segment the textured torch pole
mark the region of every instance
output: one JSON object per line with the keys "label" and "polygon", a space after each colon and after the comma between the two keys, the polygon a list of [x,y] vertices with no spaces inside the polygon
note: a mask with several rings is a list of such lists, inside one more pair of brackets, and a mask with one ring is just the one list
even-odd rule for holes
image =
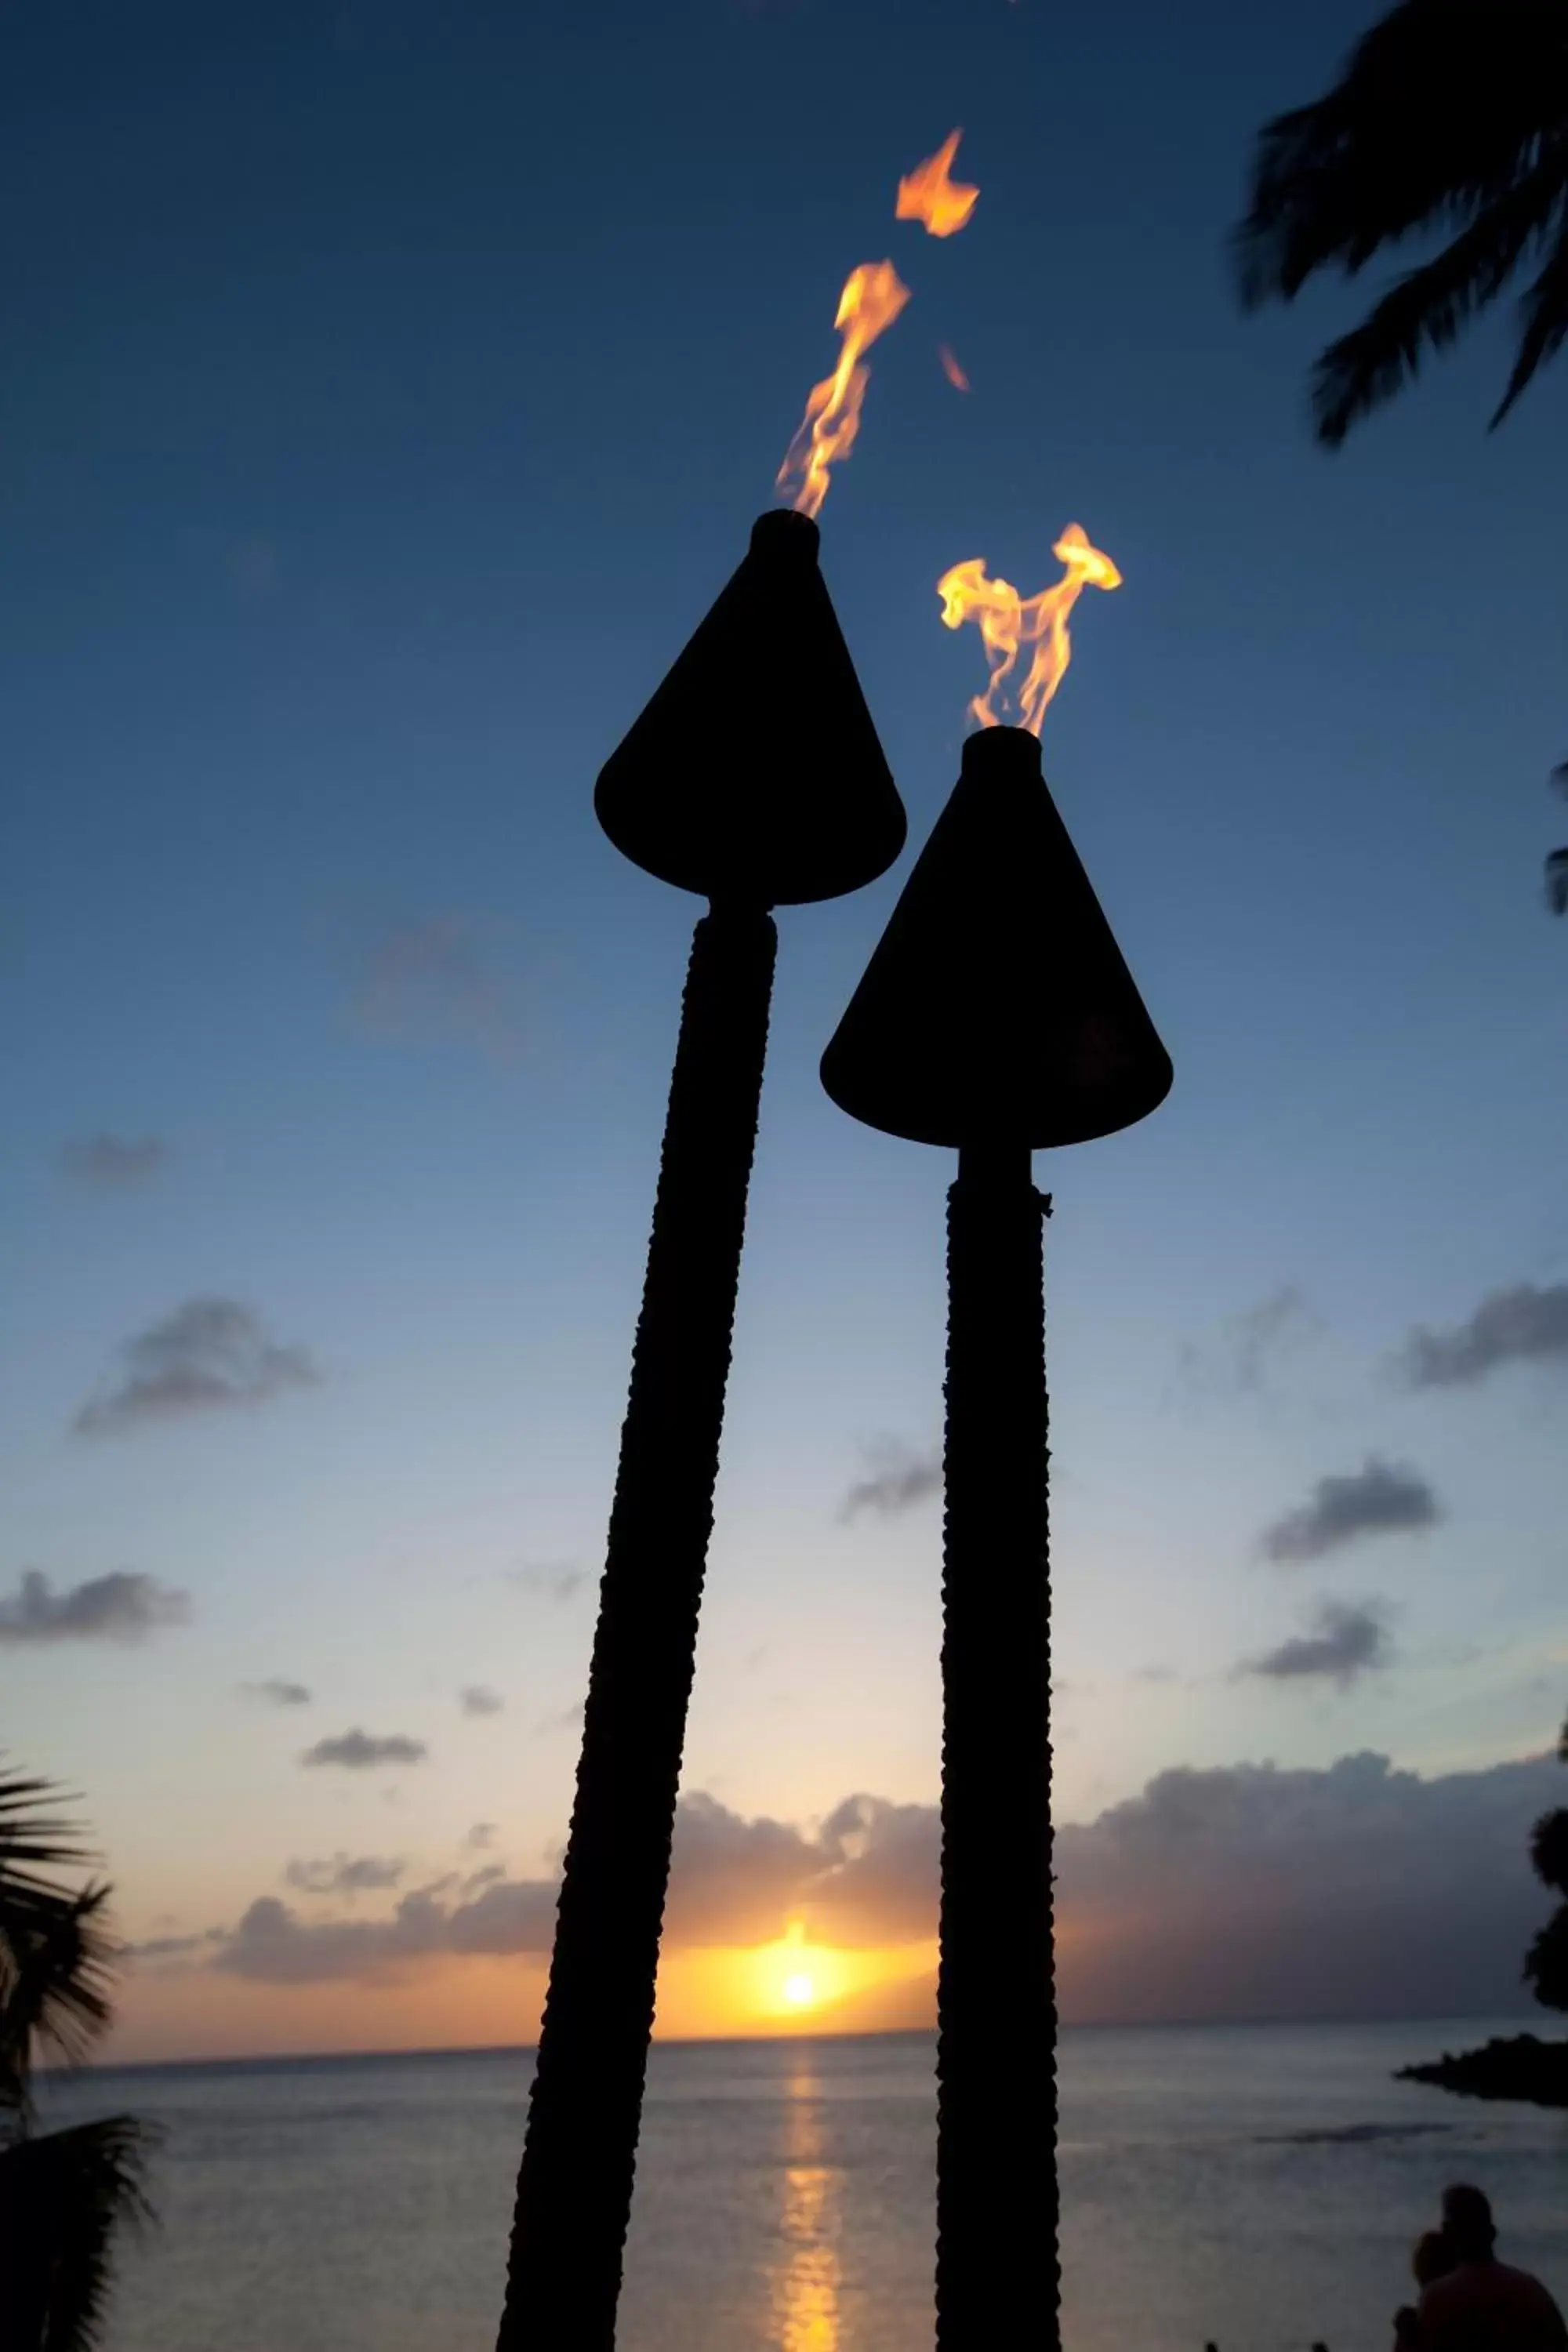
{"label": "textured torch pole", "polygon": [[939,1973],[937,2336],[940,2352],[994,2352],[998,2345],[1059,2341],[1054,1975],[1052,1948],[1047,1478],[1042,1223],[1049,1203],[1033,1187],[1031,1150],[1107,1134],[1148,1114],[1170,1089],[1172,1069],[1044,783],[1034,736],[999,727],[969,739],[959,780],[822,1063],[826,1091],[849,1113],[889,1132],[958,1149],[958,1176],[949,1193],[942,1684],[943,1702],[941,1965]]}
{"label": "textured torch pole", "polygon": [[576,1790],[513,2226],[499,2352],[611,2352],[630,2207],[663,1912],[716,1475],[776,942],[771,906],[836,896],[876,877],[900,853],[906,824],[818,570],[816,525],[793,513],[761,519],[749,554],[598,781],[596,812],[611,840],[645,870],[711,899],[694,931],[595,1633]]}
{"label": "textured torch pole", "polygon": [[1017,2336],[1022,2314],[1057,2308],[1055,2019],[1051,1933],[1047,1446],[1042,1227],[1047,1202],[1034,1188],[1027,1146],[964,1144],[948,1199],[948,1339],[944,1469],[942,1882],[939,1990],[938,2342],[944,2347],[1004,2343]]}

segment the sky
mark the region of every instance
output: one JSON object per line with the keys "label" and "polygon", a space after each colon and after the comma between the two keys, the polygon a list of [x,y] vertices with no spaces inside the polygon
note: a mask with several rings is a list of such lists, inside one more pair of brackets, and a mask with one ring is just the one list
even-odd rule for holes
{"label": "sky", "polygon": [[[823,567],[911,824],[900,865],[856,897],[785,911],[660,1997],[665,2033],[758,2031],[829,2025],[911,2024],[931,2014],[937,1780],[942,1222],[951,1157],[855,1127],[821,1093],[816,1064],[955,775],[981,648],[939,625],[938,576],[975,555],[1029,592],[1058,577],[1051,543],[1076,520],[1124,575],[1074,614],[1074,663],[1043,727],[1047,773],[1177,1069],[1168,1104],[1127,1134],[1036,1160],[1056,1208],[1047,1236],[1062,1994],[1068,2016],[1375,2014],[1506,2007],[1542,1901],[1522,1857],[1568,1694],[1563,1421],[1568,1375],[1568,933],[1542,910],[1551,766],[1565,755],[1560,371],[1489,437],[1510,345],[1498,318],[1330,458],[1310,440],[1306,371],[1359,289],[1244,318],[1226,255],[1257,126],[1321,90],[1372,12],[1359,0],[1285,12],[1227,0],[673,0],[658,9],[352,0],[232,7],[9,0],[0,122],[0,665],[8,784],[4,819],[0,1703],[10,1755],[79,1792],[135,1953],[112,2048],[121,2056],[525,2041],[537,2020],[692,900],[625,864],[594,825],[593,779],[741,555],[813,383],[833,366],[837,292],[857,262],[891,258],[911,299],[875,351],[859,438],[823,507]],[[942,241],[893,217],[896,182],[958,125],[973,218]]]}

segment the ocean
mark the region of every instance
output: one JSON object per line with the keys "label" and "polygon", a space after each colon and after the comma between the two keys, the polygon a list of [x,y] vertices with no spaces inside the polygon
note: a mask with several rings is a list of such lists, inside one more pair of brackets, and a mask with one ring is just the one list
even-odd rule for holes
{"label": "ocean", "polygon": [[[1406,2294],[1408,2248],[1449,2179],[1474,2179],[1493,2196],[1507,2255],[1539,2272],[1568,2307],[1568,2116],[1467,2101],[1389,2079],[1394,2066],[1513,2027],[1470,2021],[1452,2024],[1068,2030],[1061,2053],[1064,2337],[1068,2352],[1387,2352],[1392,2310]],[[162,2227],[125,2258],[104,2352],[491,2352],[531,2054],[484,2052],[93,2070],[50,2093],[46,2121],[131,2108],[166,2126],[154,2181]],[[928,2037],[882,2037],[656,2046],[652,2058],[619,2343],[625,2352],[914,2352],[932,2342],[934,2103]]]}

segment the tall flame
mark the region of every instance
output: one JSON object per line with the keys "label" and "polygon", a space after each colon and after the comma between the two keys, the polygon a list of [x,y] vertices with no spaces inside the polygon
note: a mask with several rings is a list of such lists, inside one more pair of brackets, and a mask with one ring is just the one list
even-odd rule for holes
{"label": "tall flame", "polygon": [[979,195],[979,186],[953,183],[949,175],[963,132],[956,128],[937,152],[899,182],[895,218],[919,221],[932,236],[945,237],[962,229],[967,224]]}
{"label": "tall flame", "polygon": [[[1066,671],[1072,654],[1068,619],[1085,585],[1110,591],[1121,584],[1121,575],[1110,559],[1091,544],[1080,525],[1068,524],[1052,551],[1065,567],[1065,576],[1057,584],[1026,599],[1005,580],[987,578],[983,557],[954,565],[937,583],[943,624],[955,630],[971,617],[978,622],[989,669],[988,688],[971,701],[969,710],[982,728],[1010,722],[1016,707],[1017,722],[1038,737],[1044,714]],[[1027,674],[1016,688],[1009,685],[1025,645],[1034,648]]]}
{"label": "tall flame", "polygon": [[858,265],[845,284],[834,323],[844,340],[835,373],[812,387],[803,418],[775,478],[780,491],[792,492],[795,509],[815,518],[828,490],[832,464],[849,455],[857,436],[869,370],[863,354],[897,318],[910,297],[890,261]]}

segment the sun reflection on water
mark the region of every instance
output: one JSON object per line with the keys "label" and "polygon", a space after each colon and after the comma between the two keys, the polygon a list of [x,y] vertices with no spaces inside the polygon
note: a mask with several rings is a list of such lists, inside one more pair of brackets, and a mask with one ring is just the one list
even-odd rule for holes
{"label": "sun reflection on water", "polygon": [[840,2271],[837,2245],[839,2220],[839,2176],[837,2169],[824,2164],[818,2083],[804,2064],[790,2079],[784,2125],[786,2169],[780,2230],[784,2252],[773,2277],[773,2328],[771,2340],[783,2352],[838,2352]]}

